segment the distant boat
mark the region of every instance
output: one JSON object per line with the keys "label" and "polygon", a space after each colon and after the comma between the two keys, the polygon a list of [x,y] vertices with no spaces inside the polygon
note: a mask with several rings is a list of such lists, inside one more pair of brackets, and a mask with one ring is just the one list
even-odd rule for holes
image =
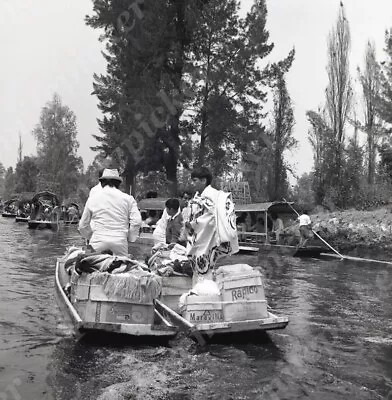
{"label": "distant boat", "polygon": [[28,217],[16,216],[15,218],[15,222],[28,222],[30,219],[29,215]]}
{"label": "distant boat", "polygon": [[17,208],[16,205],[19,200],[19,198],[15,197],[11,199],[4,202],[3,207],[2,217],[7,218],[15,218],[17,214],[16,211]]}
{"label": "distant boat", "polygon": [[44,191],[35,194],[31,201],[32,203],[32,210],[30,218],[28,222],[28,229],[57,229],[59,225],[59,220],[61,211],[60,208],[60,203],[58,197],[53,193],[48,191]]}

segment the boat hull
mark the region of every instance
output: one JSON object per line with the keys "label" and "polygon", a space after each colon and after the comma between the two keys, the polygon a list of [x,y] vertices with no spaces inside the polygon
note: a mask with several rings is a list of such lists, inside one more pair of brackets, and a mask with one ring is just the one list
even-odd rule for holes
{"label": "boat hull", "polygon": [[278,245],[263,243],[255,244],[257,243],[243,243],[239,242],[239,248],[240,252],[245,253],[251,252],[256,253],[267,253],[278,254],[287,256],[292,257],[314,257],[319,258],[321,254],[330,251],[326,248],[321,246],[311,246],[301,247],[285,245]]}
{"label": "boat hull", "polygon": [[14,213],[3,212],[2,215],[2,217],[7,218],[15,218],[16,216],[16,214]]}
{"label": "boat hull", "polygon": [[228,337],[239,337],[243,334],[251,334],[260,335],[271,330],[275,330],[284,329],[289,322],[288,317],[281,316],[277,316],[269,312],[267,317],[259,319],[239,321],[221,322],[202,324],[193,324],[171,309],[158,300],[156,304],[157,309],[174,324],[175,324],[189,336],[200,344],[203,344],[207,341],[213,341]]}
{"label": "boat hull", "polygon": [[178,332],[178,328],[170,323],[160,315],[158,311],[154,309],[155,317],[155,321],[160,321],[160,323],[146,324],[133,324],[105,322],[101,321],[97,322],[86,321],[82,319],[64,291],[63,287],[70,282],[70,278],[66,272],[62,261],[57,259],[56,266],[55,278],[56,300],[68,325],[72,325],[75,331],[79,334],[100,335],[104,334],[113,335],[113,334],[144,341],[162,341],[166,342],[176,336]]}
{"label": "boat hull", "polygon": [[35,221],[29,220],[28,223],[28,228],[31,229],[50,229],[54,230],[57,229],[58,225],[58,223],[57,222],[45,221]]}
{"label": "boat hull", "polygon": [[15,218],[15,222],[27,222],[31,219],[28,217],[20,217],[16,216]]}
{"label": "boat hull", "polygon": [[72,221],[64,221],[64,224],[65,226],[70,225],[77,225],[79,222],[79,220],[76,220]]}

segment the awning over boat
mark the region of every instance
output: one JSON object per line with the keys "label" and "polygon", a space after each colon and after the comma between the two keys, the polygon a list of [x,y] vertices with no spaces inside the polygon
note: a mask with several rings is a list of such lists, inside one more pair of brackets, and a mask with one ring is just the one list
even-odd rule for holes
{"label": "awning over boat", "polygon": [[145,211],[152,210],[164,210],[165,208],[165,204],[168,199],[169,198],[149,198],[147,199],[143,199],[138,202],[138,206],[140,210],[147,210]]}
{"label": "awning over boat", "polygon": [[55,205],[55,206],[59,206],[60,204],[58,197],[53,193],[48,191],[44,191],[42,192],[36,193],[32,199],[32,202],[40,201],[44,201],[44,202],[48,201]]}
{"label": "awning over boat", "polygon": [[264,202],[266,203],[261,203],[241,204],[235,205],[235,212],[266,212],[280,214],[295,214],[291,207],[299,211],[298,207],[294,205],[294,202],[288,202],[290,203],[282,202]]}

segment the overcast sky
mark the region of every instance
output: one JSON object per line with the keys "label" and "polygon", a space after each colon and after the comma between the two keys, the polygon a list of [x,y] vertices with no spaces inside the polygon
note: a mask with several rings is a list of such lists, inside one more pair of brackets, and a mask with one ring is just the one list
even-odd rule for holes
{"label": "overcast sky", "polygon": [[[64,101],[76,114],[78,125],[79,154],[84,158],[85,167],[92,161],[94,154],[88,147],[97,144],[91,135],[98,133],[96,119],[99,115],[96,98],[92,95],[92,74],[105,72],[105,63],[101,53],[101,45],[98,41],[98,33],[84,24],[84,16],[91,13],[92,0],[24,0],[20,2],[13,0],[0,0],[0,145],[0,160],[6,167],[15,166],[18,146],[18,133],[21,133],[24,146],[24,155],[35,154],[35,141],[30,132],[38,122],[41,109],[54,93],[58,92]],[[307,138],[308,125],[305,114],[308,109],[315,109],[324,102],[324,91],[327,84],[326,65],[326,46],[328,33],[335,24],[339,7],[339,0],[267,0],[268,12],[267,27],[270,33],[270,40],[276,45],[268,60],[275,61],[284,58],[293,46],[296,50],[296,57],[288,78],[288,87],[294,104],[296,121],[295,136],[300,142],[298,149],[291,155],[291,160],[296,166],[298,175],[308,171],[312,168],[312,154]],[[356,67],[362,66],[365,46],[368,39],[374,39],[379,59],[383,59],[384,31],[392,27],[392,0],[346,0],[344,3],[351,30],[352,41],[351,66],[353,77],[357,78]],[[253,0],[242,0],[243,10],[248,10],[253,5]]]}

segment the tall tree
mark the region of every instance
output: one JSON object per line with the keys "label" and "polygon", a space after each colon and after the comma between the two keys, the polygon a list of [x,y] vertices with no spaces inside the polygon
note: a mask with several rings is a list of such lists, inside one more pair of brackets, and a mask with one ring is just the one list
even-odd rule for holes
{"label": "tall tree", "polygon": [[78,179],[83,169],[83,162],[81,158],[77,156],[77,150],[79,146],[77,139],[77,133],[76,118],[74,113],[67,106],[62,104],[61,99],[58,94],[54,94],[52,100],[42,109],[39,123],[32,132],[37,142],[37,151],[40,175],[49,182],[54,182],[59,184],[59,197],[66,197],[77,190]]}
{"label": "tall tree", "polygon": [[292,103],[287,88],[284,71],[278,70],[275,85],[274,83],[273,90],[273,124],[274,154],[273,183],[272,200],[279,200],[288,193],[285,193],[285,188],[287,188],[287,167],[284,161],[284,152],[293,149],[297,144],[297,142],[292,135],[295,122]]}
{"label": "tall tree", "polygon": [[[381,82],[380,95],[378,98],[378,111],[382,120],[388,124],[392,124],[392,28],[385,33],[385,52],[387,57],[386,60],[381,63],[381,74],[380,78]],[[390,133],[392,130],[390,128]]]}
{"label": "tall tree", "polygon": [[327,66],[328,80],[328,85],[326,91],[326,108],[330,127],[334,135],[334,151],[330,162],[334,165],[333,174],[334,187],[338,187],[341,182],[342,162],[344,143],[345,126],[347,121],[352,101],[352,89],[349,65],[349,55],[351,43],[350,31],[348,21],[345,15],[343,4],[341,4],[336,25],[331,31],[328,38],[328,62]]}
{"label": "tall tree", "polygon": [[12,167],[9,167],[6,171],[4,179],[4,195],[10,198],[15,192],[15,175],[14,171]]}
{"label": "tall tree", "polygon": [[341,193],[341,204],[344,208],[356,206],[358,203],[358,198],[360,194],[364,169],[363,166],[363,151],[362,147],[359,143],[358,136],[358,127],[355,123],[353,136],[349,140],[348,145],[346,150],[345,165],[342,185],[340,189]]}
{"label": "tall tree", "polygon": [[15,173],[15,193],[28,192],[35,192],[37,187],[37,177],[39,173],[38,161],[36,157],[25,156],[22,161],[18,162],[16,166]]}
{"label": "tall tree", "polygon": [[358,68],[362,89],[364,108],[364,120],[363,129],[367,136],[367,162],[368,166],[367,179],[369,185],[374,184],[375,180],[376,156],[376,152],[378,141],[380,134],[377,111],[378,100],[380,95],[380,70],[379,65],[376,59],[376,52],[374,43],[368,41],[367,46],[365,51],[364,68],[363,72]]}
{"label": "tall tree", "polygon": [[18,162],[22,162],[23,154],[23,147],[21,135],[19,132],[19,138],[18,155]]}
{"label": "tall tree", "polygon": [[307,117],[311,125],[308,135],[309,140],[313,150],[314,165],[313,184],[313,189],[315,193],[315,199],[317,204],[323,204],[326,194],[330,191],[332,184],[333,168],[335,167],[331,163],[331,155],[334,151],[335,138],[332,130],[328,125],[325,111],[319,108],[318,112],[312,111],[307,111]]}
{"label": "tall tree", "polygon": [[103,37],[107,44],[105,57],[108,63],[107,75],[95,76],[94,92],[100,100],[100,107],[105,116],[99,123],[102,136],[95,136],[100,143],[97,149],[107,153],[118,152],[124,164],[125,176],[128,184],[132,184],[137,170],[165,169],[168,180],[172,182],[172,192],[176,192],[177,170],[178,164],[181,159],[180,120],[183,113],[183,102],[186,90],[183,84],[185,54],[188,48],[197,10],[204,6],[204,0],[165,1],[149,0],[141,4],[132,0],[108,0],[104,2],[94,0],[94,15],[85,19],[88,25],[106,30]]}
{"label": "tall tree", "polygon": [[4,192],[4,188],[5,178],[6,171],[4,166],[0,161],[0,196],[3,196]]}
{"label": "tall tree", "polygon": [[197,165],[210,165],[216,174],[220,175],[228,170],[249,141],[253,139],[252,132],[259,126],[258,122],[263,116],[263,103],[266,99],[266,70],[262,70],[258,63],[271,52],[273,45],[268,43],[269,35],[266,29],[267,8],[264,1],[259,1],[245,19],[241,19],[238,14],[239,4],[236,0],[221,1],[217,0],[209,0],[198,15],[188,58],[188,68],[193,68],[197,65],[201,66],[205,74],[200,86],[196,88],[195,98],[188,105],[193,112],[189,115],[191,120],[188,125],[198,138]]}

